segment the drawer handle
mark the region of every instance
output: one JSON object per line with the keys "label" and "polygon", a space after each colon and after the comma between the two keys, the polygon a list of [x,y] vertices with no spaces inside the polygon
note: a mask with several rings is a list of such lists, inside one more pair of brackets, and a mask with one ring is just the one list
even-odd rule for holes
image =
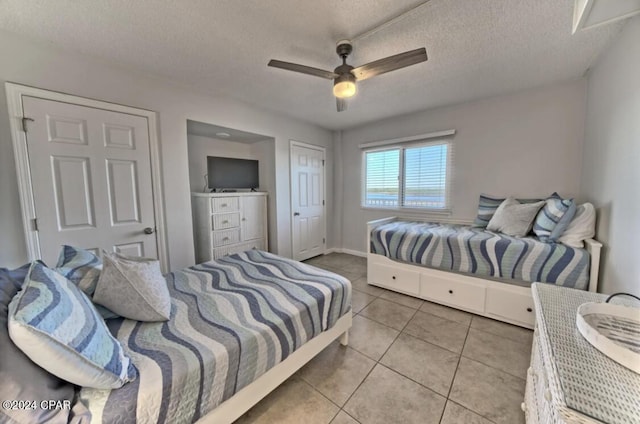
{"label": "drawer handle", "polygon": [[221,204],[221,207],[225,207],[229,206],[225,203]]}
{"label": "drawer handle", "polygon": [[226,241],[230,240],[229,239],[229,237],[225,237],[221,240]]}
{"label": "drawer handle", "polygon": [[223,222],[222,220],[222,224],[226,224],[230,222],[228,220],[224,220]]}
{"label": "drawer handle", "polygon": [[520,406],[522,411],[525,412],[527,411],[527,408],[525,402],[522,402]]}
{"label": "drawer handle", "polygon": [[395,280],[396,278],[396,276],[392,276],[392,279]]}
{"label": "drawer handle", "polygon": [[448,290],[449,294],[453,294],[453,290],[449,290],[449,292]]}
{"label": "drawer handle", "polygon": [[533,312],[533,309],[530,307],[529,306],[526,310],[528,311],[526,312]]}

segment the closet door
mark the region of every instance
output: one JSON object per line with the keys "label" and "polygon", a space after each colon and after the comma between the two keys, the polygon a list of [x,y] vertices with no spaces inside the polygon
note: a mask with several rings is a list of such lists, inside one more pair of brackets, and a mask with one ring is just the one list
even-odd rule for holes
{"label": "closet door", "polygon": [[26,133],[41,256],[47,264],[55,264],[62,244],[67,244],[91,250],[98,254],[101,249],[137,256],[157,257],[156,223],[153,200],[148,122],[145,117],[51,100],[23,96],[24,114],[32,120]]}
{"label": "closet door", "polygon": [[293,258],[300,261],[322,254],[325,249],[325,212],[324,189],[325,185],[324,166],[324,149],[297,143],[291,145],[290,169],[292,217],[292,242]]}

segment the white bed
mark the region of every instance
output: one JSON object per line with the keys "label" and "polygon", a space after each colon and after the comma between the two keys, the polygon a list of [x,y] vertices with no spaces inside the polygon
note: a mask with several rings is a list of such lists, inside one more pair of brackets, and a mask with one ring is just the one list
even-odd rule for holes
{"label": "white bed", "polygon": [[[534,312],[534,304],[529,286],[516,285],[470,275],[451,272],[395,261],[379,254],[371,253],[371,231],[376,227],[396,221],[418,221],[414,219],[404,219],[396,217],[391,217],[368,222],[367,239],[367,279],[368,284],[382,287],[402,293],[527,328],[533,328],[535,319]],[[590,262],[588,290],[593,292],[597,291],[601,244],[594,239],[585,240],[585,248],[590,255]],[[472,224],[464,222],[455,222],[461,224]]]}

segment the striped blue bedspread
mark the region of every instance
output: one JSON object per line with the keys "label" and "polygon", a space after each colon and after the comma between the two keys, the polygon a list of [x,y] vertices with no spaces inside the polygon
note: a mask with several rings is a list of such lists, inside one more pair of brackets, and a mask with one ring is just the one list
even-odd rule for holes
{"label": "striped blue bedspread", "polygon": [[586,289],[588,285],[590,257],[586,250],[574,248],[561,244],[541,242],[533,237],[518,238],[466,226],[434,223],[396,221],[373,228],[371,235],[370,251],[392,259],[443,270],[471,274],[478,277],[496,279],[507,282],[525,283],[542,282],[581,289]]}
{"label": "striped blue bedspread", "polygon": [[261,251],[251,250],[171,273],[166,276],[172,299],[171,316],[168,322],[144,323],[120,318],[107,321],[110,329],[122,343],[139,372],[139,378],[117,390],[102,390],[82,388],[79,399],[91,410],[92,422],[115,423],[191,423],[200,418],[283,360],[310,339],[333,326],[351,307],[351,283],[344,277],[304,264]]}

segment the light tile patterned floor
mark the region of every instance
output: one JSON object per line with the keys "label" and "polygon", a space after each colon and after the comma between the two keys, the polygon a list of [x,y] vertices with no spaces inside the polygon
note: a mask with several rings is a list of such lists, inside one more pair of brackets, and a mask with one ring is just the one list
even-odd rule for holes
{"label": "light tile patterned floor", "polygon": [[343,275],[351,280],[354,288],[352,304],[354,316],[348,348],[335,342],[242,417],[235,423],[320,424],[413,424],[524,424],[524,416],[519,407],[524,397],[525,377],[529,362],[532,339],[531,331],[368,285],[366,281],[366,259],[335,253],[311,259],[308,263]]}

